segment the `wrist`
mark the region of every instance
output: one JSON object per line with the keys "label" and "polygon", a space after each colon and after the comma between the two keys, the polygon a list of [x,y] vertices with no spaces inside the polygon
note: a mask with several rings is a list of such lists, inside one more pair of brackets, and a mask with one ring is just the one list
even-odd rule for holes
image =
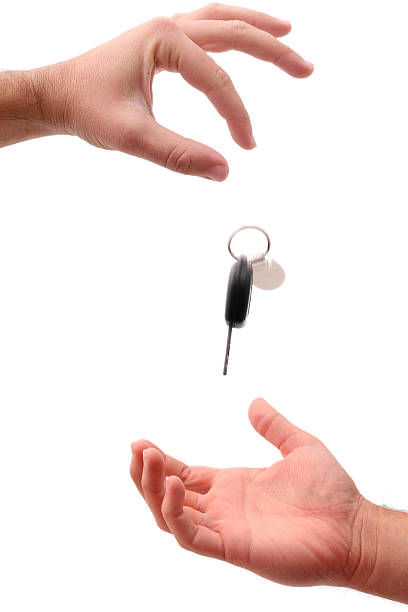
{"label": "wrist", "polygon": [[348,561],[346,574],[347,578],[345,586],[358,590],[363,590],[367,585],[375,570],[378,545],[378,532],[380,507],[361,497],[353,522],[352,541]]}
{"label": "wrist", "polygon": [[0,73],[0,146],[6,145],[33,138],[58,133],[44,114],[43,101],[40,94],[41,90],[37,85],[36,71],[11,71]]}
{"label": "wrist", "polygon": [[353,529],[353,541],[350,556],[350,571],[347,587],[395,600],[404,603],[408,603],[408,515],[404,512],[395,511],[374,504],[363,499],[356,514]]}
{"label": "wrist", "polygon": [[28,71],[29,78],[37,101],[37,111],[39,118],[47,128],[55,134],[66,134],[70,133],[67,127],[67,94],[69,85],[66,73],[65,63],[61,63]]}

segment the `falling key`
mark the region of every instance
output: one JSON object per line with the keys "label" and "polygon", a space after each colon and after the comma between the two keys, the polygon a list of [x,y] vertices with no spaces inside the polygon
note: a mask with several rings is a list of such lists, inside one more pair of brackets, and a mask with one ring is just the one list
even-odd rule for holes
{"label": "falling key", "polygon": [[233,265],[230,272],[227,291],[225,311],[225,319],[228,326],[228,332],[223,374],[227,374],[229,355],[230,351],[232,330],[234,327],[239,328],[244,326],[248,315],[250,304],[252,289],[253,276],[252,265],[248,260],[246,256],[241,255]]}

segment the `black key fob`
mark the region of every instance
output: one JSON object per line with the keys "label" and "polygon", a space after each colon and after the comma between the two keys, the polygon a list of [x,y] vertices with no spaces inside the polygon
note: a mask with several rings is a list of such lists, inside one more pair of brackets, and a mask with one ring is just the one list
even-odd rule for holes
{"label": "black key fob", "polygon": [[238,260],[233,265],[230,272],[227,291],[225,311],[225,318],[227,325],[234,327],[240,328],[244,326],[246,321],[250,306],[252,287],[252,267],[245,256],[241,255]]}
{"label": "black key fob", "polygon": [[245,255],[241,255],[231,269],[228,284],[225,311],[225,319],[228,326],[228,335],[223,374],[226,375],[227,371],[231,341],[231,336],[233,327],[240,328],[244,326],[249,312],[252,289],[252,266]]}

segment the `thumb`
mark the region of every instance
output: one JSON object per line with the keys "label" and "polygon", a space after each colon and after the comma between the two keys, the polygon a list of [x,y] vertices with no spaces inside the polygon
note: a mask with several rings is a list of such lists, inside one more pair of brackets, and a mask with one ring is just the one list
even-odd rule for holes
{"label": "thumb", "polygon": [[263,399],[259,398],[253,401],[249,409],[249,419],[255,430],[272,444],[279,449],[284,457],[298,448],[308,445],[320,444],[319,440],[310,434],[297,427],[289,421]]}
{"label": "thumb", "polygon": [[125,132],[126,136],[122,139],[120,148],[123,152],[140,157],[179,173],[197,176],[217,181],[223,181],[228,175],[228,165],[225,159],[216,151],[196,141],[187,139],[157,123],[154,118],[149,116],[145,118],[142,124],[131,128]]}

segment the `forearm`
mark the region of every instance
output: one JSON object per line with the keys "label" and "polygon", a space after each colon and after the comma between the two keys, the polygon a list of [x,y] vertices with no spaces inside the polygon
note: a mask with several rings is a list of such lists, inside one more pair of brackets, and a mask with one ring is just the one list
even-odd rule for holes
{"label": "forearm", "polygon": [[354,546],[360,549],[359,561],[353,573],[350,586],[358,590],[408,604],[408,514],[388,509],[365,502],[356,518],[355,529],[356,536]]}
{"label": "forearm", "polygon": [[0,73],[0,147],[39,137],[59,133],[49,120],[44,107],[46,100],[44,95],[45,91],[45,80],[46,68],[32,71],[13,71]]}

